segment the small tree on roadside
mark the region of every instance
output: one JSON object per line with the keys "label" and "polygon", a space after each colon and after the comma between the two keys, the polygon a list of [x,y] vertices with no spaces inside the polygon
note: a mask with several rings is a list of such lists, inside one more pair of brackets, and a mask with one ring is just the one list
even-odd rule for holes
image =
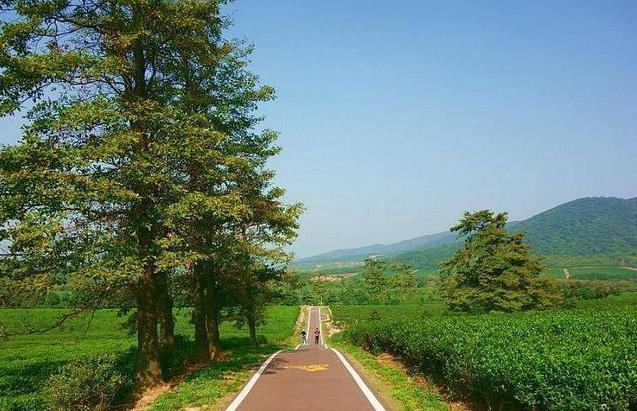
{"label": "small tree on roadside", "polygon": [[464,239],[464,245],[453,257],[442,264],[443,282],[442,293],[450,310],[471,312],[514,311],[551,308],[562,303],[564,297],[557,287],[555,280],[541,276],[546,270],[541,257],[532,253],[529,244],[524,242],[524,233],[508,233],[506,229],[507,213],[495,214],[487,209],[473,213],[465,213],[459,223],[450,229]]}

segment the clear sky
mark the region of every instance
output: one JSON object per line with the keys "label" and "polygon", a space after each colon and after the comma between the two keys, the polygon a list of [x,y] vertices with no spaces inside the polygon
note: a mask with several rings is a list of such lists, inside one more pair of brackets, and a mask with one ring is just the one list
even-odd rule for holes
{"label": "clear sky", "polygon": [[[300,257],[328,250],[403,239],[446,230],[464,211],[486,208],[509,211],[512,219],[523,219],[560,203],[585,196],[637,197],[637,5],[636,1],[574,0],[519,1],[323,0],[238,0],[226,8],[236,23],[232,33],[255,44],[252,67],[265,82],[277,88],[278,100],[263,107],[267,126],[279,130],[285,151],[270,164],[278,171],[278,183],[288,189],[288,201],[302,201],[307,208],[295,249]],[[16,141],[16,120],[0,120],[3,143]]]}

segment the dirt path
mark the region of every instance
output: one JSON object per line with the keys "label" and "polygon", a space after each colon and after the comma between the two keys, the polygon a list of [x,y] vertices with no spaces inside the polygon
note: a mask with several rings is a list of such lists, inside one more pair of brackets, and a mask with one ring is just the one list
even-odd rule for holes
{"label": "dirt path", "polygon": [[281,351],[270,357],[237,396],[226,410],[258,410],[262,411],[275,410],[384,410],[384,408],[353,368],[346,361],[338,351],[328,348],[321,338],[318,344],[314,343],[313,331],[320,326],[320,307],[310,307],[310,314],[308,344],[299,346],[294,350]]}

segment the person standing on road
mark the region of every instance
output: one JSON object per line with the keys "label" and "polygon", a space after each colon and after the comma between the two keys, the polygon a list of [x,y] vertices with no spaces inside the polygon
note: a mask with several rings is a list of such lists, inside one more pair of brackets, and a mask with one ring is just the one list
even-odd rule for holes
{"label": "person standing on road", "polygon": [[301,344],[305,345],[306,343],[307,345],[307,334],[305,330],[302,330],[301,333]]}
{"label": "person standing on road", "polygon": [[315,342],[315,344],[319,344],[320,333],[319,328],[316,328],[314,332]]}

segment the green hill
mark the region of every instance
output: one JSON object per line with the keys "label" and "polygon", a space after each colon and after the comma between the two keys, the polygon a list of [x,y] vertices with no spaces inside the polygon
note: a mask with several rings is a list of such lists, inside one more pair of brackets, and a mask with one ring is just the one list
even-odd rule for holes
{"label": "green hill", "polygon": [[[566,203],[510,226],[512,231],[523,231],[527,233],[527,240],[533,245],[533,249],[547,257],[547,264],[551,267],[568,267],[594,265],[632,265],[637,261],[637,198],[628,199],[608,198],[583,198]],[[459,245],[453,244],[439,247],[414,251],[397,255],[396,259],[407,263],[419,269],[432,269],[448,258],[458,249]]]}
{"label": "green hill", "polygon": [[514,227],[514,231],[526,231],[528,241],[532,243],[535,250],[546,255],[563,255],[576,256],[600,254],[634,253],[637,248],[637,198],[628,199],[610,198],[583,198],[566,203],[541,213],[521,222]]}
{"label": "green hill", "polygon": [[[547,264],[552,267],[566,267],[592,265],[628,265],[637,263],[637,198],[625,199],[601,197],[584,198],[565,203],[520,222],[511,222],[508,227],[513,231],[523,231],[527,233],[527,239],[533,246],[534,250],[547,256]],[[297,262],[299,268],[308,269],[320,265],[324,268],[331,267],[354,267],[368,255],[378,254],[405,262],[419,269],[428,270],[437,268],[438,264],[451,256],[459,246],[455,241],[455,235],[451,233],[441,233],[389,245],[370,246],[347,250],[340,250],[301,260]]]}

